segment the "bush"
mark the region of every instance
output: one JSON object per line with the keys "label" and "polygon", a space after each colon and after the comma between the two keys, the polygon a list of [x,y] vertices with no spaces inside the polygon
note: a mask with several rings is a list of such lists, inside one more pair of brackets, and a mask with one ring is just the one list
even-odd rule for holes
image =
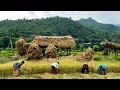
{"label": "bush", "polygon": [[99,51],[100,47],[98,45],[94,45],[93,48],[93,49],[95,52]]}
{"label": "bush", "polygon": [[101,57],[100,56],[96,56],[94,59],[94,60],[99,61],[101,60]]}

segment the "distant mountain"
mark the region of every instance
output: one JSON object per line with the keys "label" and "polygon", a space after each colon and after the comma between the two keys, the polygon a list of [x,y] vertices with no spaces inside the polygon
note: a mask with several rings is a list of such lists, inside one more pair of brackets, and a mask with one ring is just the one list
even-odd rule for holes
{"label": "distant mountain", "polygon": [[115,24],[115,25],[120,27],[120,24]]}
{"label": "distant mountain", "polygon": [[79,20],[76,21],[83,25],[87,27],[94,28],[92,29],[96,29],[99,30],[97,29],[101,30],[105,30],[116,31],[120,31],[120,27],[112,24],[106,24],[100,23],[90,17],[86,19],[81,18],[83,19]]}

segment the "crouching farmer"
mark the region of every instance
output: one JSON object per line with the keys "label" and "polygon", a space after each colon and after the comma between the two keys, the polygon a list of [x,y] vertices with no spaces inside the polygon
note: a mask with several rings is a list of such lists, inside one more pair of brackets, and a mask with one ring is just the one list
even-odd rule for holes
{"label": "crouching farmer", "polygon": [[89,67],[87,63],[84,63],[82,68],[81,73],[85,74],[84,73],[86,69],[87,73],[89,73]]}
{"label": "crouching farmer", "polygon": [[58,74],[59,70],[58,68],[59,62],[56,62],[52,64],[52,73],[57,74]]}
{"label": "crouching farmer", "polygon": [[101,74],[102,76],[102,74],[106,75],[106,64],[100,64],[98,67],[97,72],[98,70],[100,75]]}
{"label": "crouching farmer", "polygon": [[13,64],[13,75],[16,76],[20,76],[21,74],[20,68],[22,64],[23,65],[25,62],[23,61],[21,62],[17,62]]}

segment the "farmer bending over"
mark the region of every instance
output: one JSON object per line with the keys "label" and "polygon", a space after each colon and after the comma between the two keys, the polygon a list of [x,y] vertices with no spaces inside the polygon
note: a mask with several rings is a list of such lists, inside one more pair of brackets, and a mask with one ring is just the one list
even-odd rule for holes
{"label": "farmer bending over", "polygon": [[23,61],[21,62],[17,62],[13,64],[13,70],[14,68],[13,75],[15,76],[19,76],[20,74],[20,69],[21,65],[22,65],[26,62]]}
{"label": "farmer bending over", "polygon": [[82,68],[81,73],[85,74],[84,73],[86,69],[87,73],[89,73],[89,67],[87,63],[84,63]]}
{"label": "farmer bending over", "polygon": [[106,75],[106,64],[100,64],[97,70],[98,71],[99,69],[99,74],[102,74],[103,71],[104,75]]}
{"label": "farmer bending over", "polygon": [[59,62],[56,62],[52,64],[52,73],[57,74],[59,70],[58,68]]}

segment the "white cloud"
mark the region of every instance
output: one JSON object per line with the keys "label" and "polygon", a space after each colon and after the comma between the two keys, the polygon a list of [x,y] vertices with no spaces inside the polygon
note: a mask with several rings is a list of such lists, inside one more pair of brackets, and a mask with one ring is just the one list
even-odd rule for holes
{"label": "white cloud", "polygon": [[0,11],[0,20],[9,19],[15,20],[16,19],[21,19],[25,18],[29,19],[40,18],[44,18],[56,16],[65,17],[72,17],[73,20],[78,20],[82,18],[86,18],[91,17],[99,22],[103,23],[107,23],[120,24],[120,11]]}

